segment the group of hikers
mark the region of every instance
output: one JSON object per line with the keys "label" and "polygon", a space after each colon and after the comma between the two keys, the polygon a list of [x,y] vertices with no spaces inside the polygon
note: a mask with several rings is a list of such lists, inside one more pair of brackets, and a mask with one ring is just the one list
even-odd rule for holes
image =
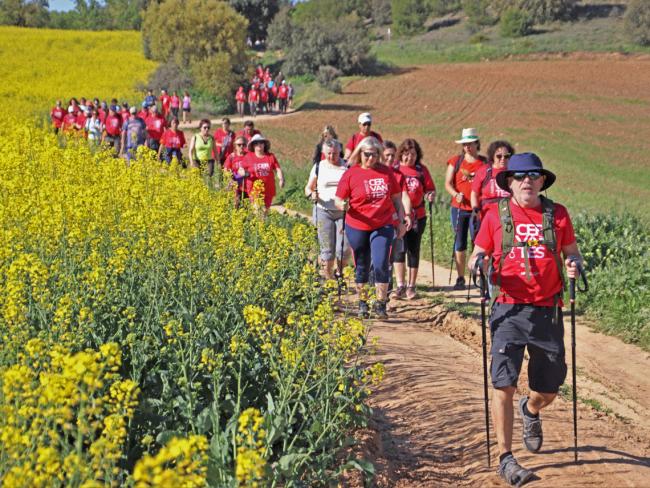
{"label": "group of hikers", "polygon": [[263,64],[258,64],[253,77],[250,81],[250,85],[248,91],[245,90],[244,86],[240,86],[235,95],[235,100],[238,114],[242,117],[245,115],[247,105],[250,114],[253,118],[259,113],[265,113],[269,114],[275,111],[282,113],[286,113],[293,103],[294,93],[294,86],[286,80],[281,71],[274,77],[269,67],[264,68]]}
{"label": "group of hikers", "polygon": [[[542,195],[557,179],[534,152],[516,153],[513,145],[504,139],[490,142],[483,157],[478,130],[465,127],[456,143],[461,149],[446,161],[444,188],[450,199],[450,223],[454,232],[453,257],[457,275],[453,288],[460,291],[466,287],[466,265],[473,277],[482,276],[490,303],[491,362],[490,373],[494,389],[492,411],[500,454],[498,473],[508,483],[517,487],[533,478],[533,473],[519,464],[512,453],[513,401],[526,347],[529,355],[528,373],[529,395],[521,398],[517,407],[523,423],[523,445],[531,452],[539,452],[544,441],[540,411],[552,403],[566,377],[562,299],[566,277],[574,281],[580,274],[582,260],[567,209]],[[314,151],[312,167],[303,192],[313,201],[313,219],[318,231],[320,265],[325,279],[341,279],[342,269],[351,253],[354,262],[358,316],[386,319],[388,300],[411,300],[417,297],[416,285],[420,260],[420,246],[437,190],[418,141],[408,137],[398,144],[385,140],[373,128],[373,115],[364,112],[357,117],[358,129],[343,146],[331,124],[324,127]],[[232,187],[238,204],[244,199],[261,199],[266,213],[276,194],[275,178],[284,187],[284,176],[270,143],[249,119],[238,133],[232,130],[229,118],[222,118],[221,126],[212,134],[210,120],[200,120],[199,132],[190,138],[188,153],[190,167],[201,167],[212,177],[217,166],[232,174]],[[112,117],[121,116],[115,103],[110,105],[103,124],[107,144],[119,142],[128,159],[134,157],[136,145],[146,145],[168,161],[174,157],[182,161],[181,149],[187,144],[174,115],[169,128],[161,121],[160,131],[151,133],[152,120],[166,120],[154,101],[143,115],[134,107],[128,108],[128,118],[112,133]],[[375,298],[370,311],[368,283],[374,282]],[[90,121],[99,118],[99,108],[91,108]],[[470,240],[474,247],[470,259],[466,255]],[[135,143],[131,133],[137,124],[139,131]],[[67,112],[82,113],[71,104]]]}
{"label": "group of hikers", "polygon": [[[530,393],[519,400],[518,409],[523,425],[523,444],[529,452],[539,452],[543,442],[541,410],[553,402],[566,377],[562,299],[566,277],[573,282],[580,275],[582,259],[567,209],[542,195],[555,181],[555,174],[544,168],[540,157],[530,152],[517,154],[512,144],[504,140],[493,141],[487,146],[486,157],[481,154],[481,141],[476,128],[465,128],[456,142],[462,150],[447,160],[444,184],[450,203],[450,222],[455,235],[453,254],[457,272],[454,290],[464,290],[467,247],[470,239],[474,246],[467,268],[476,279],[483,279],[484,298],[492,305],[489,325],[492,341],[490,374],[494,390],[492,410],[500,454],[498,473],[509,485],[520,486],[533,478],[533,472],[521,466],[512,454],[513,400],[526,348],[529,356],[528,377]],[[323,277],[334,279],[345,263],[348,247],[354,259],[359,317],[369,317],[368,285],[372,273],[375,287],[374,317],[387,319],[387,300],[415,299],[422,236],[427,223],[426,204],[430,209],[436,195],[436,186],[423,160],[422,149],[416,140],[409,138],[396,145],[372,129],[372,114],[363,113],[358,116],[359,130],[342,146],[333,127],[326,125],[315,150],[312,169],[304,193],[314,201],[313,218],[318,230]],[[389,293],[392,271],[394,267],[396,283]],[[574,417],[575,438],[577,447],[577,424]]]}

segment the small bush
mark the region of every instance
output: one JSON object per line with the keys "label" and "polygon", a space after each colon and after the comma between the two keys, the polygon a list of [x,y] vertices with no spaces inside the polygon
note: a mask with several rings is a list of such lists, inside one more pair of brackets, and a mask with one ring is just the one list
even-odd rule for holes
{"label": "small bush", "polygon": [[392,0],[391,5],[394,31],[398,35],[411,35],[419,33],[424,30],[424,23],[431,11],[429,3],[424,0]]}
{"label": "small bush", "polygon": [[502,37],[509,37],[511,38],[522,37],[530,34],[533,25],[532,18],[527,13],[515,7],[506,10],[502,15],[500,21],[500,32]]}
{"label": "small bush", "polygon": [[341,93],[341,86],[339,78],[342,74],[340,70],[332,66],[321,66],[318,70],[317,79],[318,83],[323,87],[333,92],[337,93]]}
{"label": "small bush", "polygon": [[650,3],[646,0],[630,0],[625,18],[625,25],[628,38],[633,42],[642,45],[650,45]]}
{"label": "small bush", "polygon": [[483,27],[492,25],[495,23],[495,19],[491,14],[489,10],[490,4],[488,0],[462,0],[462,8],[468,18],[468,26],[472,32],[479,30]]}

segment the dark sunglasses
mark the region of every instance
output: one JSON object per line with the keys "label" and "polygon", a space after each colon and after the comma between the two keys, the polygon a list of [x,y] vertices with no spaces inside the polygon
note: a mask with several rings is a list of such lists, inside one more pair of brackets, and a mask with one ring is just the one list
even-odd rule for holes
{"label": "dark sunglasses", "polygon": [[367,123],[363,123],[362,126],[371,126],[371,123],[369,122],[365,122]]}
{"label": "dark sunglasses", "polygon": [[535,181],[538,179],[543,176],[540,172],[535,171],[532,171],[528,172],[516,172],[512,173],[512,177],[516,180],[519,181],[523,181],[527,176],[531,181]]}
{"label": "dark sunglasses", "polygon": [[499,154],[495,155],[495,158],[498,159],[509,159],[511,156],[511,154],[507,153],[509,154]]}
{"label": "dark sunglasses", "polygon": [[363,154],[366,158],[375,157],[377,157],[377,153],[375,152],[365,152],[364,150]]}

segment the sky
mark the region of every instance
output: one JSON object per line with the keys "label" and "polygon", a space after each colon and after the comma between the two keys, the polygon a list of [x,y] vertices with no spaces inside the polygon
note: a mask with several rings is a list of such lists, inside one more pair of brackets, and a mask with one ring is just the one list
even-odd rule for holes
{"label": "sky", "polygon": [[73,9],[75,5],[74,0],[49,0],[49,7],[51,11],[67,11]]}

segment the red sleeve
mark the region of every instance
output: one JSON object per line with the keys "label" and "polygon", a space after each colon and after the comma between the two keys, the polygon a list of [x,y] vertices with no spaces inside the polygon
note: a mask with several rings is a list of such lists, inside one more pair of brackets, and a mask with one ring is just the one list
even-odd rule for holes
{"label": "red sleeve", "polygon": [[168,138],[168,132],[169,131],[165,130],[162,135],[161,139],[160,140],[160,144],[164,146],[167,146]]}
{"label": "red sleeve", "polygon": [[427,192],[436,191],[436,189],[435,184],[427,167],[423,165],[424,181],[424,191]]}
{"label": "red sleeve", "polygon": [[494,251],[494,233],[496,228],[495,223],[495,218],[498,223],[498,208],[494,205],[487,213],[483,219],[477,236],[475,240],[475,244],[485,250],[488,255],[492,254]]}
{"label": "red sleeve", "polygon": [[349,170],[345,172],[344,171],[343,175],[339,181],[335,195],[341,199],[345,200],[349,198],[351,194],[350,183],[350,179],[351,171]]}
{"label": "red sleeve", "polygon": [[355,136],[353,135],[348,141],[345,147],[351,151],[353,151],[355,147]]}
{"label": "red sleeve", "polygon": [[405,182],[406,180],[402,175],[401,182],[398,181],[397,175],[393,171],[389,171],[388,178],[389,176],[389,184],[390,192],[391,196],[402,193],[402,191],[406,191],[406,184]]}
{"label": "red sleeve", "polygon": [[480,196],[483,182],[487,175],[487,166],[483,166],[478,169],[475,176],[472,181],[471,190]]}
{"label": "red sleeve", "polygon": [[274,170],[280,169],[280,166],[278,161],[276,157],[272,153],[271,158],[272,158],[271,165],[271,169]]}
{"label": "red sleeve", "polygon": [[180,137],[179,135],[180,142],[180,146],[181,148],[185,146],[186,144],[186,140],[183,131],[180,131]]}
{"label": "red sleeve", "polygon": [[566,208],[563,205],[555,204],[555,221],[557,232],[556,231],[558,242],[558,248],[561,252],[562,247],[576,243],[576,238],[571,219]]}

